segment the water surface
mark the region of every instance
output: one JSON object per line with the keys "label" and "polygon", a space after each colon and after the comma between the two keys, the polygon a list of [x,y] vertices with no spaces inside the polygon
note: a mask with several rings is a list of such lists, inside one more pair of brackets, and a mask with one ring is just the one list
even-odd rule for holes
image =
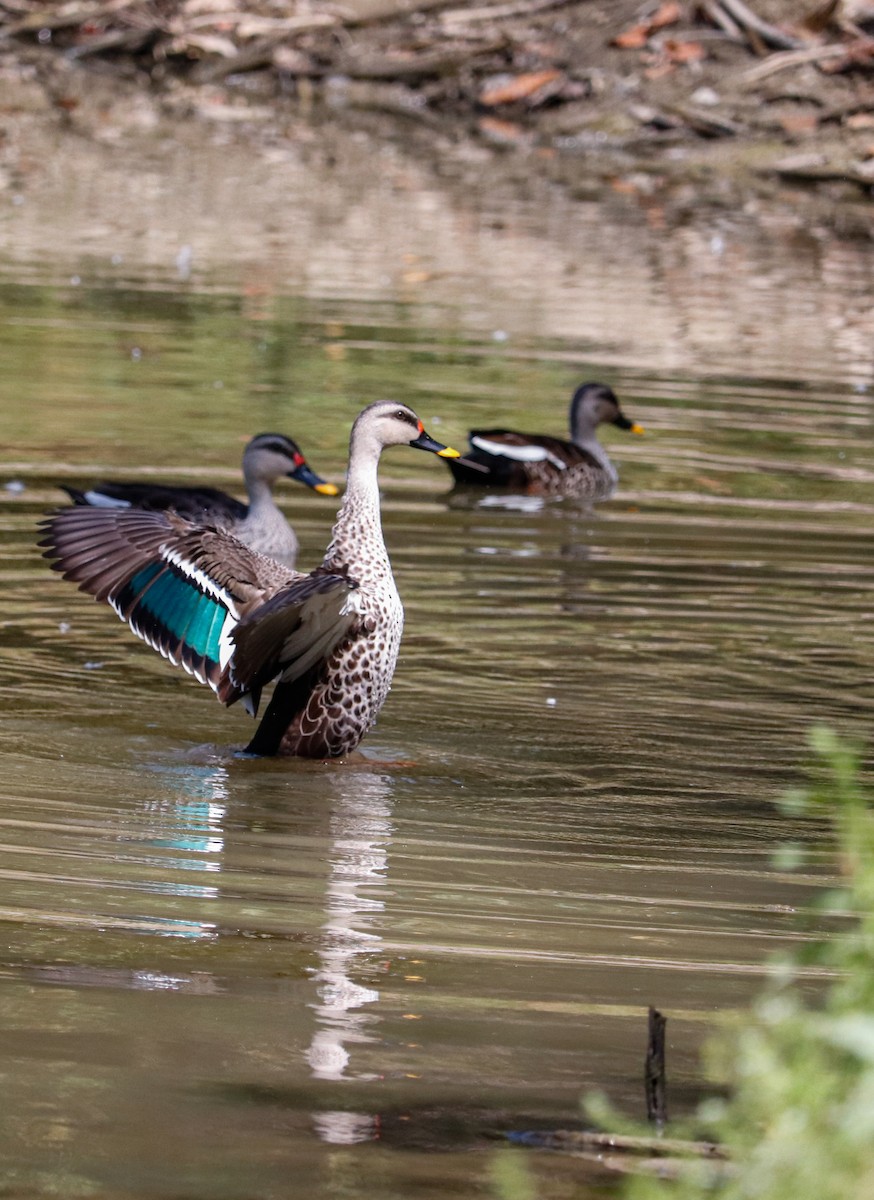
{"label": "water surface", "polygon": [[[18,1195],[249,1197],[496,1196],[494,1132],[577,1125],[581,1095],[595,1087],[639,1115],[646,1005],[668,1013],[671,1107],[687,1110],[702,1087],[697,1048],[716,1018],[754,995],[770,955],[807,937],[797,917],[827,881],[823,831],[792,825],[771,803],[799,774],[806,729],[816,720],[864,735],[872,711],[871,480],[870,247],[771,240],[740,222],[657,232],[615,208],[552,198],[553,209],[457,201],[410,166],[407,191],[373,183],[352,201],[334,177],[340,234],[313,208],[321,180],[294,175],[300,211],[276,245],[306,247],[296,272],[241,220],[241,238],[178,258],[195,203],[174,211],[145,195],[157,262],[134,257],[133,216],[118,202],[99,254],[50,247],[26,214],[8,212],[0,276],[0,376],[7,447],[0,520],[7,599],[3,619],[0,1028],[7,1116],[0,1139],[5,1185]],[[622,474],[617,495],[598,506],[453,492],[442,462],[396,449],[383,458],[384,525],[408,620],[395,686],[362,762],[335,765],[238,759],[252,725],[133,639],[112,614],[49,573],[34,545],[38,515],[62,499],[56,484],[106,476],[198,480],[236,489],[242,444],[261,428],[292,433],[317,471],[341,483],[350,421],[361,405],[386,394],[413,403],[435,437],[462,444],[466,428],[487,422],[562,433],[569,392],[583,377],[609,381],[647,437],[604,434]],[[288,485],[281,495],[302,541],[301,564],[315,566],[327,541],[335,503]],[[576,1162],[532,1151],[524,1160],[543,1199],[594,1194],[601,1181]],[[773,848],[793,836],[812,843],[811,870],[789,876],[772,866]],[[398,254],[373,244],[390,199]],[[93,231],[76,204],[57,219]],[[48,207],[51,191],[34,189],[27,203]]]}

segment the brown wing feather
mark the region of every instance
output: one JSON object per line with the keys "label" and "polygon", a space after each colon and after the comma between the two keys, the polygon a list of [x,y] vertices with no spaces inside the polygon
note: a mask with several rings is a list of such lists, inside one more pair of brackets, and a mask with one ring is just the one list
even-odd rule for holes
{"label": "brown wing feather", "polygon": [[220,690],[220,697],[230,703],[239,695],[257,692],[278,674],[284,683],[290,683],[324,662],[360,618],[354,595],[358,585],[343,574],[318,567],[314,572],[294,581],[240,621],[233,632],[234,652],[230,664],[229,677]]}
{"label": "brown wing feather", "polygon": [[300,576],[269,557],[254,552],[222,529],[195,525],[170,512],[155,512],[132,509],[105,509],[75,506],[54,511],[43,524],[46,535],[40,543],[53,568],[103,602],[139,568],[156,559],[182,559],[231,596],[241,614]]}
{"label": "brown wing feather", "polygon": [[235,622],[299,576],[271,559],[254,552],[223,531],[194,525],[172,513],[137,510],[74,507],[58,510],[43,523],[46,536],[41,543],[54,568],[98,600],[107,602],[141,640],[218,692],[227,679],[227,665],[231,652],[229,633]]}
{"label": "brown wing feather", "polygon": [[593,455],[584,449],[569,441],[547,435],[541,435],[503,429],[471,430],[469,436],[482,438],[494,443],[511,447],[537,446],[544,449],[552,456],[561,460],[568,466],[583,464],[600,465]]}

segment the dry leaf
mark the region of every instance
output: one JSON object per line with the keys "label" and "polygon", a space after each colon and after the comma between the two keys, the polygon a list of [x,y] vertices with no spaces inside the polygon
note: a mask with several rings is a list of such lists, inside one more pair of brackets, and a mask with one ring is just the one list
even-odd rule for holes
{"label": "dry leaf", "polygon": [[529,98],[546,85],[555,81],[561,77],[561,72],[553,69],[523,74],[515,77],[505,84],[485,88],[481,93],[479,99],[480,103],[488,107],[515,102]]}
{"label": "dry leaf", "polygon": [[649,20],[648,23],[650,30],[662,28],[668,25],[677,23],[680,19],[681,15],[681,9],[680,4],[671,0],[666,0]]}
{"label": "dry leaf", "polygon": [[638,25],[632,26],[618,34],[610,43],[622,49],[639,49],[645,45],[651,33],[679,21],[681,14],[680,5],[673,0],[666,0],[652,16]]}
{"label": "dry leaf", "polygon": [[785,134],[791,137],[813,135],[819,127],[819,117],[814,113],[795,113],[783,115],[780,119],[780,124]]}
{"label": "dry leaf", "polygon": [[640,189],[638,185],[626,177],[617,177],[610,180],[611,189],[620,194],[629,195],[640,195]]}
{"label": "dry leaf", "polygon": [[671,62],[679,64],[700,61],[706,57],[706,50],[701,43],[690,41],[679,41],[669,38],[664,41],[664,50]]}
{"label": "dry leaf", "polygon": [[491,117],[482,117],[478,122],[478,128],[481,134],[496,142],[515,143],[521,140],[525,133],[524,129],[516,123]]}
{"label": "dry leaf", "polygon": [[669,61],[663,61],[651,67],[645,69],[643,73],[645,78],[649,80],[657,80],[666,76],[673,72],[675,68],[674,64]]}
{"label": "dry leaf", "polygon": [[638,49],[645,46],[649,36],[650,26],[641,24],[643,25],[633,26],[617,35],[611,40],[611,44],[623,49]]}

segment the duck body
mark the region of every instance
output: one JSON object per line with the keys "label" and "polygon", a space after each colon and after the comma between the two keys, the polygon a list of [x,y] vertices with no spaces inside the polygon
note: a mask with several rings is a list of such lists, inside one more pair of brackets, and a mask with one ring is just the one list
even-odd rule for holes
{"label": "duck body", "polygon": [[[388,695],[397,660],[405,615],[382,534],[377,473],[379,451],[367,422],[360,422],[353,428],[346,491],[320,571],[353,587],[344,604],[356,616],[322,668],[298,679],[278,683],[264,719],[249,747],[251,752],[321,758],[340,757],[352,751],[373,724]],[[285,714],[295,712],[290,723]]]}
{"label": "duck body", "polygon": [[624,430],[642,433],[641,427],[625,417],[612,390],[604,384],[586,383],[575,390],[570,407],[570,440],[500,428],[469,431],[470,452],[449,464],[457,483],[560,496],[593,496],[609,494],[618,483],[618,472],[597,437],[599,424],[610,423]]}
{"label": "duck body", "polygon": [[172,511],[73,507],[56,511],[46,522],[46,554],[58,570],[96,598],[109,603],[139,637],[210,686],[225,705],[242,700],[250,711],[257,712],[263,687],[276,679],[273,695],[248,749],[252,754],[332,759],[351,753],[373,724],[388,694],[397,659],[404,616],[381,530],[377,469],[380,453],[386,445],[407,444],[448,457],[457,453],[430,438],[411,409],[385,400],[365,409],[353,425],[347,490],[322,564],[308,575],[296,572],[249,548],[222,528],[195,525]]}
{"label": "duck body", "polygon": [[134,508],[144,511],[161,512],[172,511],[191,522],[226,529],[252,549],[293,567],[298,551],[298,539],[274,499],[273,486],[282,476],[288,476],[323,494],[336,496],[338,489],[315,474],[309,467],[296,442],[282,434],[261,433],[248,442],[243,455],[243,476],[249,500],[246,504],[222,491],[212,488],[109,481],[96,484],[85,492],[65,485],[64,489],[76,505],[109,508]]}

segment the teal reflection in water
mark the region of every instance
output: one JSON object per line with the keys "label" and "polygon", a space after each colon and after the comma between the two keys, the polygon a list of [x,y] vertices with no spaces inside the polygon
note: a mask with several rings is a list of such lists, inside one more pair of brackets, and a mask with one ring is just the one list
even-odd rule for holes
{"label": "teal reflection in water", "polygon": [[220,858],[224,843],[222,828],[228,797],[228,784],[227,771],[223,766],[198,767],[172,767],[155,765],[149,768],[165,783],[169,782],[180,790],[181,796],[175,801],[162,801],[151,807],[151,811],[179,825],[179,834],[153,839],[151,844],[192,851],[204,856],[200,859],[174,860],[176,866],[194,870],[217,871],[221,869]]}

